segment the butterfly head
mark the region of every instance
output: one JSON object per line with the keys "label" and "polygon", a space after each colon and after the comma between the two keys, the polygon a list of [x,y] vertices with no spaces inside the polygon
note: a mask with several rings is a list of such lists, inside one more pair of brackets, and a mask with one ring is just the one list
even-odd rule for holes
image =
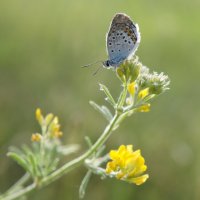
{"label": "butterfly head", "polygon": [[107,60],[102,62],[103,66],[107,68],[111,67],[111,65],[110,60]]}

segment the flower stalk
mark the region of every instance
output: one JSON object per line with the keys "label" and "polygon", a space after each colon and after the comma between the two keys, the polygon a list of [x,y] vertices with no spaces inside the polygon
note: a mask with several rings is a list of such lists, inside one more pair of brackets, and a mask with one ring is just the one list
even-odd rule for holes
{"label": "flower stalk", "polygon": [[[121,146],[118,151],[113,151],[110,154],[112,161],[107,163],[107,169],[100,168],[100,165],[108,159],[107,155],[100,157],[102,152],[102,148],[107,140],[125,118],[130,116],[134,113],[139,112],[150,112],[150,100],[162,93],[168,89],[169,81],[168,76],[154,72],[150,73],[148,68],[140,64],[137,57],[127,61],[126,61],[116,69],[116,73],[122,84],[122,90],[117,101],[112,96],[106,85],[100,84],[100,90],[103,91],[106,96],[106,100],[112,107],[114,111],[114,115],[105,105],[100,106],[94,102],[90,101],[91,105],[104,116],[108,123],[104,130],[94,144],[90,144],[88,150],[83,154],[60,167],[57,166],[61,155],[67,155],[77,150],[76,145],[73,146],[75,150],[71,152],[70,147],[61,144],[60,137],[64,134],[60,130],[59,118],[51,113],[44,117],[40,109],[36,109],[36,118],[41,128],[41,133],[36,133],[32,135],[32,148],[25,146],[20,151],[16,149],[9,152],[7,155],[13,159],[27,171],[27,174],[23,177],[6,192],[0,196],[0,200],[12,200],[25,195],[35,190],[36,189],[44,187],[55,181],[71,171],[84,164],[88,168],[88,172],[82,182],[79,193],[81,198],[83,198],[88,181],[92,174],[93,173],[107,177],[113,177],[113,175],[122,180],[139,185],[145,182],[149,174],[141,175],[146,169],[145,161],[138,150],[133,152],[131,145],[125,146]],[[29,186],[26,185],[31,178],[33,182]]]}

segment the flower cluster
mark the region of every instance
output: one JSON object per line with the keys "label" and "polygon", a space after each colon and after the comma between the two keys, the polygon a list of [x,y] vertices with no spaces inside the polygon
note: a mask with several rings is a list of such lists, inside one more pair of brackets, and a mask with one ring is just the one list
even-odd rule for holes
{"label": "flower cluster", "polygon": [[168,76],[163,74],[163,73],[158,74],[157,72],[150,73],[148,68],[138,61],[138,57],[134,57],[129,60],[127,60],[118,67],[116,71],[118,77],[123,83],[126,86],[129,93],[129,97],[126,100],[127,105],[137,107],[137,111],[142,112],[148,112],[150,109],[150,104],[147,102],[151,99],[167,90],[170,82]]}
{"label": "flower cluster", "polygon": [[106,173],[114,176],[118,179],[120,179],[126,181],[130,183],[135,183],[136,185],[140,185],[146,181],[150,175],[146,174],[142,174],[146,171],[147,167],[145,164],[145,161],[141,154],[140,150],[133,151],[133,149],[132,145],[121,145],[118,150],[111,150],[109,154],[112,161],[108,162],[107,165],[106,169]]}
{"label": "flower cluster", "polygon": [[[42,114],[41,110],[39,109],[40,108],[36,109],[36,118],[40,125],[42,129],[42,134],[38,133],[36,133],[32,134],[31,140],[35,142],[40,142],[43,137],[52,138],[58,138],[62,136],[64,132],[60,131],[60,126],[58,117],[53,115],[52,113],[47,114],[45,117]],[[45,132],[45,136],[44,134]]]}

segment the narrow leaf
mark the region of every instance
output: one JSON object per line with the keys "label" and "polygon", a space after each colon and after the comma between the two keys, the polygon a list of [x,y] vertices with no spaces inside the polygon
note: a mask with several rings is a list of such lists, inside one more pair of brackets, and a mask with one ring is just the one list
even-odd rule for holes
{"label": "narrow leaf", "polygon": [[12,158],[14,160],[22,167],[27,171],[29,171],[29,167],[28,164],[25,159],[24,159],[19,155],[18,154],[13,152],[9,152],[8,154],[7,152],[7,156]]}
{"label": "narrow leaf", "polygon": [[86,174],[81,183],[79,190],[79,197],[80,199],[84,198],[85,194],[85,189],[86,191],[87,186],[92,174],[91,170],[89,170]]}
{"label": "narrow leaf", "polygon": [[90,136],[85,136],[84,138],[89,148],[91,148],[93,144],[90,138],[88,137]]}
{"label": "narrow leaf", "polygon": [[113,116],[112,115],[108,108],[105,106],[100,106],[94,102],[92,101],[88,102],[91,104],[89,105],[92,105],[94,109],[95,109],[99,112],[109,121],[111,120]]}
{"label": "narrow leaf", "polygon": [[81,147],[77,144],[72,144],[68,145],[64,145],[56,147],[59,149],[57,149],[58,153],[59,153],[66,156],[67,155],[77,152],[80,148]]}
{"label": "narrow leaf", "polygon": [[41,174],[39,170],[38,171],[38,167],[39,163],[37,163],[37,160],[35,156],[31,151],[28,156],[27,154],[27,159],[29,162],[30,163],[29,168],[31,168],[31,170],[33,174],[33,175],[39,177],[37,176],[41,176]]}
{"label": "narrow leaf", "polygon": [[117,106],[120,108],[124,105],[127,94],[127,88],[125,85],[124,88],[122,92],[121,91],[120,95],[118,99]]}
{"label": "narrow leaf", "polygon": [[113,117],[113,116],[110,111],[106,106],[101,106],[102,109],[106,115],[108,119],[109,122]]}
{"label": "narrow leaf", "polygon": [[102,84],[98,84],[100,85],[100,90],[104,92],[107,97],[106,99],[114,108],[116,104],[114,99],[106,86]]}

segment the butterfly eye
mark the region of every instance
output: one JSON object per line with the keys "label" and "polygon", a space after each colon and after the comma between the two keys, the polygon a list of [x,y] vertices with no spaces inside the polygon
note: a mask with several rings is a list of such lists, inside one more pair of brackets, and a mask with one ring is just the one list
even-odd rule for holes
{"label": "butterfly eye", "polygon": [[105,63],[108,68],[110,65],[108,59]]}

